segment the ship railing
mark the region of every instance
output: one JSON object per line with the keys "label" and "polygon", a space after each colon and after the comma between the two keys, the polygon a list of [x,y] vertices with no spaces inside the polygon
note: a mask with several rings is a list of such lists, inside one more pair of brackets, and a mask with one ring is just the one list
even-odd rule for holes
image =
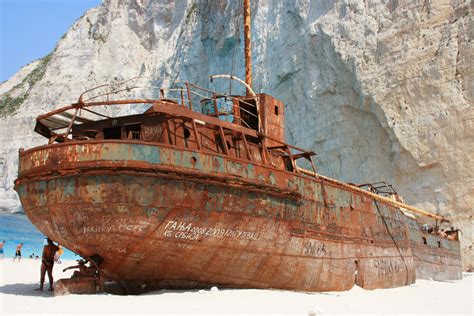
{"label": "ship railing", "polygon": [[[84,104],[79,108],[73,105],[51,112],[42,116],[38,117],[38,123],[35,130],[44,136],[49,138],[49,144],[59,140],[61,142],[73,140],[68,138],[74,122],[91,122],[78,115],[79,111],[85,111],[96,114],[102,118],[112,118],[90,109],[90,107],[97,107],[104,104],[99,101],[97,104],[91,103]],[[297,166],[297,160],[301,158],[305,158],[309,161],[314,172],[316,172],[316,167],[312,158],[316,153],[304,150],[295,146],[290,145],[261,133],[245,127],[240,133],[240,136],[246,148],[245,150],[248,160],[253,161],[254,159],[249,150],[248,143],[249,138],[256,138],[260,139],[261,160],[266,165],[269,161],[269,153],[272,152],[288,158],[292,167],[286,170],[305,174],[305,170]],[[123,101],[108,101],[108,104],[116,104],[120,105],[129,103],[144,104],[152,102],[157,100],[125,100]],[[78,140],[85,140],[94,139],[98,131],[94,130],[81,131],[81,135]],[[69,125],[65,120],[63,125],[58,126],[53,124],[60,124],[56,121],[49,121],[53,115],[59,115],[70,118]],[[130,140],[144,140],[143,134],[131,130],[126,137]],[[65,134],[52,132],[52,130],[44,131],[48,127],[43,124],[51,124],[66,130]],[[225,134],[225,130],[230,128],[223,126],[218,126],[222,136]],[[266,146],[266,141],[271,141],[277,145],[270,146]],[[197,135],[201,134],[197,128],[193,130]],[[229,154],[228,147],[224,154]],[[73,114],[66,111],[74,110]]]}
{"label": "ship railing", "polygon": [[[224,98],[229,100],[236,101],[237,104],[242,103],[254,107],[256,106],[251,103],[246,101],[235,97],[223,94],[220,94],[215,91],[200,87],[193,84],[189,84],[186,88],[189,94],[197,96],[204,100],[208,99],[213,101],[214,109],[214,114],[210,116],[220,117],[221,116],[227,116],[231,115],[241,124],[248,128],[251,128],[249,124],[239,115],[239,111],[225,112],[219,111],[217,103],[218,98]],[[258,115],[255,114],[239,106],[232,102],[232,107],[248,114],[258,119]],[[210,93],[212,95],[207,95],[191,89],[192,88]],[[191,109],[192,109],[191,97],[189,99],[190,102],[186,105]]]}
{"label": "ship railing", "polygon": [[[136,77],[127,80],[110,84],[99,85],[82,93],[76,103],[38,117],[35,130],[44,136],[49,138],[51,143],[57,141],[69,141],[73,126],[99,120],[114,118],[113,111],[109,108],[113,106],[151,105],[158,102],[166,102],[189,108],[193,111],[199,111],[196,100],[212,100],[215,112],[209,116],[219,117],[225,115],[233,115],[234,123],[238,123],[247,129],[249,133],[241,132],[241,137],[246,147],[246,153],[249,160],[254,159],[246,145],[249,138],[260,138],[261,159],[264,164],[269,161],[269,152],[273,152],[288,158],[291,163],[291,168],[286,169],[299,173],[305,173],[297,165],[296,161],[301,158],[307,159],[310,163],[312,170],[316,173],[316,167],[312,158],[315,153],[307,151],[272,138],[258,131],[253,130],[248,123],[238,114],[243,113],[260,121],[258,109],[258,98],[252,90],[249,96],[235,96],[222,93],[187,82],[162,78],[157,79],[172,81],[168,86],[156,86],[139,83],[144,77]],[[216,102],[220,98],[232,101],[232,113],[224,113],[220,112]],[[136,99],[125,99],[121,94],[130,94],[134,91],[142,92],[147,91],[153,92],[150,98],[135,95]],[[94,138],[98,131],[83,131],[80,138],[86,140]],[[130,133],[126,138],[135,140],[143,139],[143,135],[136,133]],[[225,75],[211,76],[211,80],[218,78],[225,78],[242,81],[236,77]],[[227,155],[230,151],[224,141],[224,151]],[[219,130],[224,139],[224,128],[220,125]],[[268,140],[272,142],[273,146],[265,146]],[[246,105],[247,109],[240,106],[241,104]],[[256,114],[248,109],[255,109]],[[199,133],[196,127],[195,134]],[[102,108],[102,112],[96,110]]]}
{"label": "ship railing", "polygon": [[[228,94],[209,89],[184,81],[162,77],[135,77],[130,79],[118,82],[99,85],[83,92],[79,97],[78,104],[86,103],[104,97],[106,98],[101,101],[112,101],[111,97],[121,92],[129,92],[133,90],[137,90],[146,89],[159,91],[159,96],[162,98],[173,99],[182,105],[193,109],[192,95],[194,95],[205,98],[224,97],[234,100],[238,100],[243,103],[252,107],[256,107],[256,105],[245,101]],[[152,79],[172,82],[170,87],[147,85],[140,85],[135,83],[137,80]],[[165,96],[165,91],[172,91],[180,93],[179,97],[175,97]],[[194,89],[209,93],[205,95],[192,90]],[[214,78],[219,78],[224,75],[219,75],[217,76],[211,76],[212,78],[211,83]],[[110,89],[102,93],[99,89]],[[157,94],[153,94],[152,98],[157,98]],[[234,80],[239,78],[228,76]]]}
{"label": "ship railing", "polygon": [[[164,81],[162,85],[158,86],[143,83],[144,77],[135,77],[130,79],[110,84],[103,84],[87,90],[80,95],[77,103],[38,117],[37,121],[42,124],[37,125],[37,131],[41,134],[50,138],[50,143],[57,141],[68,141],[73,126],[80,124],[114,117],[110,107],[114,106],[151,105],[157,102],[168,102],[185,107],[196,112],[200,110],[197,100],[209,99],[213,101],[214,112],[211,116],[219,116],[232,115],[235,122],[251,130],[250,124],[241,117],[240,113],[244,113],[249,117],[259,119],[258,98],[253,91],[247,96],[235,96],[199,86],[188,82],[163,78],[152,78]],[[314,172],[316,172],[316,167],[312,158],[315,153],[301,149],[265,135],[259,131],[249,134],[241,133],[246,144],[248,137],[256,137],[260,139],[261,155],[262,162],[267,163],[269,159],[268,155],[270,151],[287,157],[291,163],[291,170],[299,173],[302,169],[297,166],[296,161],[302,157],[308,160]],[[222,113],[218,108],[217,104],[219,97],[232,101],[233,113]],[[133,99],[125,99],[121,94],[130,95],[133,91],[142,92],[152,92],[151,97],[147,98],[140,95]],[[226,78],[241,81],[236,77],[225,75],[211,76],[211,81],[218,78]],[[143,136],[137,133],[128,134],[127,139],[143,139]],[[90,139],[95,137],[91,131],[90,135],[83,135],[83,139]],[[265,146],[268,139],[275,145],[269,147]],[[253,158],[246,149],[248,160]],[[167,81],[172,82],[167,86],[163,85]],[[53,131],[63,131],[60,133],[50,133]],[[240,106],[241,104],[246,105],[247,109]],[[105,111],[95,110],[100,107]],[[252,107],[256,112],[249,111]],[[225,153],[229,152],[228,147]]]}
{"label": "ship railing", "polygon": [[[164,99],[173,101],[194,111],[200,111],[200,107],[196,106],[198,103],[195,97],[201,100],[206,99],[213,100],[214,106],[214,113],[210,116],[227,116],[232,115],[236,122],[250,129],[250,124],[241,117],[239,113],[243,112],[252,117],[259,119],[258,114],[258,101],[255,95],[254,97],[256,104],[247,101],[246,99],[252,99],[252,96],[245,99],[209,89],[184,81],[162,77],[136,77],[115,83],[103,84],[87,90],[81,94],[77,103],[84,104],[100,101],[107,102],[117,99],[121,92],[129,94],[134,91],[142,92],[147,91],[152,92],[151,98],[143,98],[141,95],[139,99]],[[220,112],[217,106],[217,99],[222,98],[233,101],[232,104],[233,111],[229,112]],[[160,80],[163,84],[159,86],[149,85],[141,85],[140,80]],[[244,104],[248,106],[256,109],[256,114],[240,106],[240,104]],[[221,78],[226,75],[219,75],[215,76],[211,76],[211,81],[216,78]],[[231,76],[227,76],[231,79],[238,80],[238,78]],[[124,97],[118,98],[123,99]]]}
{"label": "ship railing", "polygon": [[[296,146],[290,145],[282,141],[261,133],[260,134],[262,139],[271,141],[273,143],[278,143],[277,145],[269,146],[265,147],[265,151],[271,151],[278,154],[282,155],[288,158],[291,164],[291,170],[297,173],[301,173],[312,176],[316,175],[317,170],[316,165],[312,157],[317,153],[303,149]],[[297,165],[297,161],[302,158],[308,161],[313,172],[300,167]],[[264,147],[266,142],[262,142]]]}
{"label": "ship railing", "polygon": [[387,196],[387,197],[398,196],[398,194],[394,188],[391,184],[388,184],[384,181],[378,181],[380,182],[359,184],[358,186],[359,188],[363,188],[380,195]]}
{"label": "ship railing", "polygon": [[[113,106],[121,106],[121,110],[115,111],[120,116],[124,114],[122,110],[124,105],[129,105],[132,112],[132,105],[143,105],[135,108],[144,111],[143,104],[150,106],[154,103],[161,101],[171,102],[197,112],[201,109],[197,105],[196,98],[213,100],[214,106],[214,112],[210,116],[223,117],[231,114],[234,122],[250,129],[250,125],[245,119],[241,117],[240,113],[244,113],[249,117],[258,118],[258,99],[254,94],[255,104],[249,101],[253,96],[243,98],[221,93],[211,89],[204,88],[188,82],[161,77],[155,78],[135,77],[130,79],[113,83],[99,85],[82,93],[76,103],[38,117],[36,131],[46,137],[50,138],[50,142],[68,140],[73,126],[80,124],[114,117]],[[217,104],[218,98],[224,98],[232,101],[232,113],[219,111]],[[146,79],[161,80],[163,85],[157,86],[142,83],[141,81]],[[256,114],[240,106],[241,103],[249,107],[257,108]],[[134,94],[134,99],[129,98],[130,94]],[[91,110],[95,106],[101,110]],[[150,97],[143,96],[147,91]],[[166,87],[165,82],[171,82]]]}

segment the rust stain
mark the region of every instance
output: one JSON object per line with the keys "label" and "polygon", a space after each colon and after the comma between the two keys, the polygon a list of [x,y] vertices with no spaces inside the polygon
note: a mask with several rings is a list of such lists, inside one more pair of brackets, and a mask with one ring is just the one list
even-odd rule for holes
{"label": "rust stain", "polygon": [[[257,113],[273,131],[270,136],[259,132],[258,124],[252,128],[252,121],[242,122],[242,117],[252,117],[239,110],[239,105],[251,110],[248,96],[232,99],[238,110],[234,109],[232,122],[218,119],[221,114],[216,106],[213,116],[194,112],[186,102],[181,91],[181,104],[164,99],[122,100],[87,103],[82,96],[79,103],[39,116],[36,130],[49,139],[49,144],[20,152],[19,174],[15,187],[28,217],[42,232],[84,257],[98,256],[103,259],[99,267],[103,273],[115,279],[132,291],[147,288],[193,288],[214,285],[229,287],[277,288],[307,291],[346,291],[356,284],[368,289],[402,286],[413,283],[416,278],[457,279],[461,277],[461,262],[457,232],[447,236],[425,232],[421,227],[418,220],[403,213],[402,206],[374,193],[318,175],[310,156],[315,154],[284,143],[284,115],[282,103],[265,94],[256,96],[263,113]],[[71,124],[70,133],[60,134],[53,117],[72,109],[89,109],[112,104],[152,104],[144,114],[91,121],[76,115],[71,119],[81,123]],[[296,161],[301,158],[311,161],[313,172],[298,168]]]}

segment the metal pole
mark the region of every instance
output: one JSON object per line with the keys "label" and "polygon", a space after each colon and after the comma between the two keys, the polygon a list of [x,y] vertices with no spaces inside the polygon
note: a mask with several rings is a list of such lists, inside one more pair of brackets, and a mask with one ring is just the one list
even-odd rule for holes
{"label": "metal pole", "polygon": [[67,140],[67,138],[70,132],[75,120],[76,116],[78,112],[79,108],[76,108],[76,109],[72,118],[70,122],[64,135],[63,134],[64,140],[65,143]]}
{"label": "metal pole", "polygon": [[[244,0],[244,33],[245,55],[245,61],[246,67],[245,71],[246,75],[246,83],[252,88],[252,77],[251,42],[251,29],[250,31],[251,22],[250,17],[251,19],[250,6],[250,0]],[[247,95],[251,95],[248,89],[247,90]]]}
{"label": "metal pole", "polygon": [[189,109],[193,110],[192,109],[191,93],[191,91],[190,93],[189,84],[188,82],[185,83],[187,92],[188,99],[188,103]]}

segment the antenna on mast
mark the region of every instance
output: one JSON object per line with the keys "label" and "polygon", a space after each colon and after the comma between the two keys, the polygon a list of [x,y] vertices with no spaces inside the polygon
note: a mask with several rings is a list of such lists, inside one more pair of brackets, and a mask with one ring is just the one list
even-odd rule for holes
{"label": "antenna on mast", "polygon": [[[251,19],[250,6],[250,0],[244,0],[244,33],[245,55],[245,78],[246,84],[250,87],[252,87],[252,76],[251,43],[251,33],[250,28],[251,24],[250,17]],[[250,95],[250,92],[247,88],[247,95]]]}

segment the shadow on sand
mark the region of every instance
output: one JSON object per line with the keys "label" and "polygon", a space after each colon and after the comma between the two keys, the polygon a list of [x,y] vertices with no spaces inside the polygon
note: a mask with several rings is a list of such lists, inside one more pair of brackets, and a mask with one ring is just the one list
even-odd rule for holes
{"label": "shadow on sand", "polygon": [[30,283],[26,284],[20,283],[16,283],[18,284],[9,284],[1,286],[0,287],[0,293],[7,294],[19,295],[23,296],[44,297],[54,297],[54,295],[52,291],[47,291],[47,286],[45,291],[38,291],[34,290],[39,287],[37,283]]}

